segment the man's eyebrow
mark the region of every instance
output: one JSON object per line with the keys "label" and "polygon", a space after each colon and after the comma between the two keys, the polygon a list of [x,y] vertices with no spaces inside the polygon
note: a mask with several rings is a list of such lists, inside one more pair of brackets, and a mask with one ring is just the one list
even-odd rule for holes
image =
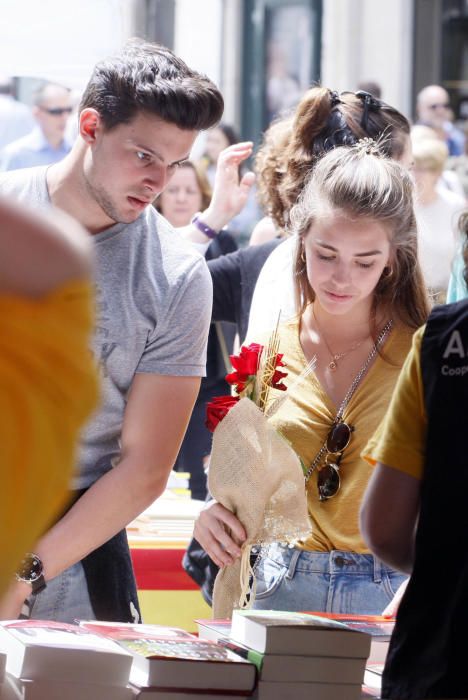
{"label": "man's eyebrow", "polygon": [[[357,253],[353,256],[355,257],[366,257],[375,255],[382,254],[382,251],[378,249],[374,249],[376,250],[373,250],[361,253]],[[321,247],[328,249],[334,252],[340,252],[336,248],[319,240],[316,240],[315,243]]]}
{"label": "man's eyebrow", "polygon": [[[164,159],[160,153],[149,147],[142,144],[134,143],[133,145],[137,148],[149,153],[155,157],[163,163],[164,163]],[[189,159],[190,153],[182,158],[169,164],[169,166],[178,165],[183,162]]]}
{"label": "man's eyebrow", "polygon": [[190,156],[190,153],[184,157],[170,164],[173,165],[178,165],[183,163],[188,160],[189,160]]}

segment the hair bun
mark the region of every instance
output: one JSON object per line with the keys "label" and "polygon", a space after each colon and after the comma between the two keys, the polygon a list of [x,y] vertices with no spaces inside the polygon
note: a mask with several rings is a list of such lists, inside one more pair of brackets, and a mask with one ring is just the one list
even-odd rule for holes
{"label": "hair bun", "polygon": [[372,155],[376,156],[381,157],[383,156],[382,152],[379,147],[378,143],[373,139],[369,137],[366,137],[356,142],[356,143],[353,147],[358,154],[367,155]]}

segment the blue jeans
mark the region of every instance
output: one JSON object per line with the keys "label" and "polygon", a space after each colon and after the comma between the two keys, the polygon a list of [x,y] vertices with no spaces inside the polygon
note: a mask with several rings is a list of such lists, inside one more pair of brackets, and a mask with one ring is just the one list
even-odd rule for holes
{"label": "blue jeans", "polygon": [[82,564],[78,562],[48,582],[45,590],[36,595],[29,598],[30,612],[30,617],[36,619],[51,620],[72,623],[79,619],[96,619],[90,600],[85,576]]}
{"label": "blue jeans", "polygon": [[273,610],[331,612],[347,614],[381,614],[406,576],[388,567],[370,554],[359,554],[345,551],[317,552],[305,551],[276,543],[262,550],[261,558],[256,569],[256,596],[253,609]]}

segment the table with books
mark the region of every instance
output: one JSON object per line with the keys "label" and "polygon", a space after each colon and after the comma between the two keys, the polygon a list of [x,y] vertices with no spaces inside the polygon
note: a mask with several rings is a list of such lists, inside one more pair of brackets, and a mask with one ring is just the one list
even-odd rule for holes
{"label": "table with books", "polygon": [[[274,611],[234,610],[232,620],[198,620],[199,637],[175,627],[80,620],[78,625],[47,621],[21,620],[0,622],[0,700],[134,700],[234,700],[249,697],[259,700],[355,700],[379,696],[379,669],[366,670],[372,655],[372,635],[358,630],[355,619],[348,624],[310,613],[293,613]],[[374,630],[381,624],[361,619],[358,626]]]}
{"label": "table with books", "polygon": [[143,620],[146,623],[174,626],[180,627],[188,631],[196,631],[195,618],[211,616],[211,610],[203,598],[197,585],[187,574],[182,566],[183,555],[192,535],[194,520],[204,502],[192,500],[178,493],[168,491],[127,528],[132,559],[134,568]]}

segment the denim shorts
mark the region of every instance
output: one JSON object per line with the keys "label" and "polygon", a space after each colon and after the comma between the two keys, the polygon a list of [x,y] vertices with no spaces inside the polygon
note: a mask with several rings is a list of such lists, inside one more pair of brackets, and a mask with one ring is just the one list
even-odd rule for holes
{"label": "denim shorts", "polygon": [[347,614],[380,614],[392,599],[398,588],[407,577],[385,565],[371,554],[361,554],[345,551],[318,552],[306,551],[276,543],[262,549],[256,564],[256,596],[253,609],[270,609],[292,611],[304,611],[331,612]]}
{"label": "denim shorts", "polygon": [[46,588],[35,596],[30,596],[28,601],[30,610],[29,616],[34,619],[52,620],[70,623],[74,623],[77,619],[96,619],[89,597],[87,584],[82,564],[78,563],[70,567],[56,577],[47,582]]}

